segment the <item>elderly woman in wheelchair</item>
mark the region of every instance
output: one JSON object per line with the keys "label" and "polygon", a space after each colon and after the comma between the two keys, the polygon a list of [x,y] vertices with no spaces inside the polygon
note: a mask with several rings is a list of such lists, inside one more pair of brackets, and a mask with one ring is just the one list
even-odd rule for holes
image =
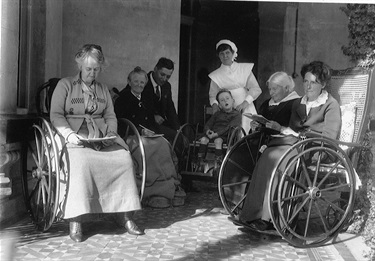
{"label": "elderly woman in wheelchair", "polygon": [[[288,126],[292,109],[292,105],[295,99],[300,98],[300,97],[294,90],[295,84],[291,76],[284,72],[278,71],[280,72],[276,72],[270,76],[266,83],[270,94],[270,99],[264,101],[258,110],[258,114],[261,115],[268,120],[263,126],[277,131],[281,131],[281,126]],[[253,131],[261,127],[263,124],[253,119],[250,124]]]}
{"label": "elderly woman in wheelchair", "polygon": [[[239,216],[239,222],[256,230],[261,231],[272,229],[270,210],[268,207],[268,190],[271,176],[280,158],[290,147],[298,141],[298,136],[307,131],[311,131],[319,133],[324,136],[333,139],[337,139],[340,131],[341,123],[341,118],[340,107],[338,103],[325,89],[329,82],[331,73],[331,69],[325,64],[319,60],[303,66],[301,70],[305,95],[293,102],[290,119],[288,127],[273,123],[267,123],[265,127],[270,127],[280,131],[280,135],[276,135],[269,140],[267,147],[263,152],[255,166],[251,182],[244,203],[243,208]],[[288,156],[292,157],[292,154]]]}
{"label": "elderly woman in wheelchair", "polygon": [[[177,159],[169,142],[163,136],[160,131],[159,126],[155,121],[152,103],[152,98],[142,94],[148,79],[147,73],[139,67],[137,67],[129,73],[127,86],[119,93],[119,96],[115,103],[115,113],[119,120],[119,133],[125,131],[121,123],[123,118],[130,120],[137,128],[142,135],[141,139],[145,150],[147,175],[142,203],[150,207],[157,208],[166,208],[172,206],[180,206],[184,204],[185,193],[180,186],[180,179],[176,170]],[[136,163],[140,160],[139,145],[131,138],[127,141],[132,152],[133,157]]]}
{"label": "elderly woman in wheelchair", "polygon": [[60,217],[70,220],[70,238],[77,242],[83,241],[82,228],[82,222],[86,219],[87,214],[110,213],[115,214],[117,223],[126,229],[130,234],[138,235],[145,234],[137,226],[132,219],[134,211],[141,209],[139,197],[135,179],[132,159],[127,144],[117,135],[117,121],[109,91],[106,86],[96,80],[105,63],[105,59],[101,47],[93,44],[85,44],[77,53],[75,57],[79,70],[76,76],[64,78],[59,81],[53,93],[50,114],[51,122],[66,143],[65,148],[67,152],[64,156],[66,172],[66,186],[62,200]]}

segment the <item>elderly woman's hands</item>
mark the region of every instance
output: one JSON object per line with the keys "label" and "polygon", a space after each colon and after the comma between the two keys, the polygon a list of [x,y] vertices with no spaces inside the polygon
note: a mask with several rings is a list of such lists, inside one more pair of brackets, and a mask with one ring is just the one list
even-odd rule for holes
{"label": "elderly woman's hands", "polygon": [[280,124],[274,121],[270,121],[265,124],[266,128],[275,129],[273,130],[281,131],[282,127]]}
{"label": "elderly woman's hands", "polygon": [[144,128],[141,130],[141,134],[144,136],[151,136],[155,135],[155,132],[151,130]]}
{"label": "elderly woman's hands", "polygon": [[298,135],[300,134],[294,131],[289,127],[284,128],[284,126],[281,130],[281,133],[285,135],[292,135],[296,137],[300,136]]}
{"label": "elderly woman's hands", "polygon": [[261,126],[261,124],[260,123],[254,120],[253,119],[250,123],[250,126],[252,131],[257,131],[255,130]]}
{"label": "elderly woman's hands", "polygon": [[246,101],[243,102],[236,107],[236,111],[237,110],[241,112],[243,112],[249,105],[250,104]]}
{"label": "elderly woman's hands", "polygon": [[67,141],[72,144],[79,145],[81,145],[83,143],[81,139],[83,138],[77,134],[73,132],[69,134],[67,138]]}
{"label": "elderly woman's hands", "polygon": [[[115,143],[114,139],[109,139],[111,140],[105,140],[102,142],[104,145],[105,146],[110,146],[114,144]],[[108,132],[106,135],[106,137],[116,137],[118,136],[117,133],[113,132]]]}

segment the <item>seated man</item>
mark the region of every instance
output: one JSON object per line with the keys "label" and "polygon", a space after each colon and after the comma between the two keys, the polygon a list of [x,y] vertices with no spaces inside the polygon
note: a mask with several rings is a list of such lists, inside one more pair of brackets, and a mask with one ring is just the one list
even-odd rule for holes
{"label": "seated man", "polygon": [[215,144],[215,170],[219,167],[223,158],[222,146],[223,142],[227,142],[227,137],[230,129],[234,127],[241,126],[241,119],[242,117],[240,112],[234,109],[234,100],[230,91],[225,89],[222,89],[217,93],[216,98],[218,102],[220,110],[215,113],[207,122],[204,128],[204,132],[205,136],[200,139],[200,146],[198,154],[198,161],[201,166],[206,155],[207,151],[207,145],[211,139]]}
{"label": "seated man", "polygon": [[[184,201],[185,193],[180,187],[180,181],[176,169],[174,159],[174,154],[168,141],[161,136],[154,135],[158,132],[158,126],[155,121],[152,108],[146,105],[147,103],[143,94],[144,87],[148,80],[147,73],[138,66],[128,75],[128,84],[126,88],[121,91],[115,103],[115,113],[118,118],[126,118],[134,124],[142,135],[142,140],[145,148],[147,165],[146,184],[144,194],[144,199],[143,203],[151,207],[160,208],[183,205]],[[140,159],[140,151],[135,149],[137,145],[132,142],[128,142],[129,146],[136,150],[132,153],[136,161]]]}
{"label": "seated man", "polygon": [[168,81],[172,74],[174,70],[174,63],[169,59],[162,57],[157,63],[153,71],[148,73],[148,78],[149,80],[144,88],[143,95],[150,104],[151,105],[146,104],[146,106],[151,107],[153,112],[155,121],[157,124],[159,132],[164,134],[166,139],[172,143],[177,131],[180,127],[180,125],[174,104],[172,98],[171,85]]}

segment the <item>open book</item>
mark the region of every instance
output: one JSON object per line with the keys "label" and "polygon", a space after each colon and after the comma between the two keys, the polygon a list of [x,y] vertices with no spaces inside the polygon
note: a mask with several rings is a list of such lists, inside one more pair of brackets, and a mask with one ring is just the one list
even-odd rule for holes
{"label": "open book", "polygon": [[269,122],[270,122],[270,121],[261,115],[254,114],[248,113],[243,113],[243,115],[247,117],[264,125]]}
{"label": "open book", "polygon": [[112,136],[110,137],[94,138],[81,138],[80,140],[88,142],[101,142],[107,140],[113,140],[117,138],[116,136]]}

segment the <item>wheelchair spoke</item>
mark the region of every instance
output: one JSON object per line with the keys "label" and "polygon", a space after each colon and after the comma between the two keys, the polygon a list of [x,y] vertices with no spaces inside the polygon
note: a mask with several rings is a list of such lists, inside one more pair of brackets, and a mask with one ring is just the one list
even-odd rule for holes
{"label": "wheelchair spoke", "polygon": [[315,202],[315,207],[317,211],[321,221],[324,227],[325,234],[326,233],[330,232],[329,231],[326,223],[326,219],[323,216],[319,207],[318,203],[315,200],[314,204]]}
{"label": "wheelchair spoke", "polygon": [[[37,155],[35,151],[29,143],[28,145],[28,149],[32,157],[34,162],[37,166],[39,165],[39,161]],[[38,154],[39,156],[39,153]]]}
{"label": "wheelchair spoke", "polygon": [[37,190],[39,191],[38,188],[39,190],[39,186],[40,180],[38,179],[31,191],[29,197],[29,202],[34,195]]}
{"label": "wheelchair spoke", "polygon": [[313,203],[311,199],[310,200],[308,208],[308,212],[306,220],[304,235],[304,237],[307,237],[307,234],[310,222],[311,215],[312,203]]}
{"label": "wheelchair spoke", "polygon": [[[293,214],[287,221],[288,224],[292,222],[290,221],[293,221],[302,209],[307,203],[310,198],[306,197],[302,203],[298,207],[294,212]],[[284,207],[284,204],[281,206]]]}
{"label": "wheelchair spoke", "polygon": [[250,179],[249,181],[236,182],[225,184],[222,185],[222,188],[232,187],[240,185],[247,184],[251,183]]}
{"label": "wheelchair spoke", "polygon": [[39,211],[40,201],[42,190],[42,186],[39,185],[38,188],[38,192],[36,204],[36,210],[34,214],[34,216],[37,222],[39,219]]}
{"label": "wheelchair spoke", "polygon": [[[251,162],[255,165],[259,157],[259,151],[260,147],[259,146],[260,146],[259,144],[257,148],[256,151],[257,151],[255,157],[254,156],[252,152],[251,154],[251,146],[248,139],[247,141],[246,139],[246,145],[250,156]],[[260,144],[262,143],[258,143]]]}
{"label": "wheelchair spoke", "polygon": [[47,201],[46,198],[46,184],[45,184],[46,182],[44,176],[41,181],[42,198],[43,206],[45,206]]}
{"label": "wheelchair spoke", "polygon": [[300,182],[292,177],[288,175],[286,175],[285,178],[286,179],[291,182],[295,185],[304,190],[307,191],[308,189],[305,185]]}
{"label": "wheelchair spoke", "polygon": [[346,213],[344,212],[346,211],[335,204],[331,201],[326,199],[325,197],[321,197],[320,200],[324,201],[326,203],[335,210],[341,213],[342,214]]}
{"label": "wheelchair spoke", "polygon": [[313,185],[314,187],[317,182],[319,171],[319,167],[321,162],[322,152],[323,151],[319,151],[318,154],[318,158],[316,163],[317,169],[315,171],[313,183]]}
{"label": "wheelchair spoke", "polygon": [[[283,203],[285,202],[286,203],[290,201],[295,200],[301,198],[302,198],[307,195],[309,194],[305,192],[306,193],[304,193],[297,195],[292,196],[283,198],[280,199],[280,202]],[[273,203],[277,203],[277,200],[274,200]]]}
{"label": "wheelchair spoke", "polygon": [[236,162],[231,159],[230,158],[228,162],[229,162],[235,166],[240,170],[249,175],[253,174],[252,173],[248,171],[241,166]]}
{"label": "wheelchair spoke", "polygon": [[308,187],[312,187],[312,183],[310,177],[308,173],[309,173],[306,165],[306,161],[305,161],[304,157],[300,157],[300,159],[303,171],[301,172],[303,173],[306,180],[308,184]]}
{"label": "wheelchair spoke", "polygon": [[348,189],[351,185],[348,183],[343,183],[345,184],[341,184],[339,185],[326,188],[320,189],[321,192],[325,192],[337,190],[348,187]]}
{"label": "wheelchair spoke", "polygon": [[38,137],[36,129],[34,132],[35,134],[34,138],[35,138],[36,149],[37,157],[34,161],[40,164],[41,157],[42,153],[42,147],[40,143],[42,142]]}

